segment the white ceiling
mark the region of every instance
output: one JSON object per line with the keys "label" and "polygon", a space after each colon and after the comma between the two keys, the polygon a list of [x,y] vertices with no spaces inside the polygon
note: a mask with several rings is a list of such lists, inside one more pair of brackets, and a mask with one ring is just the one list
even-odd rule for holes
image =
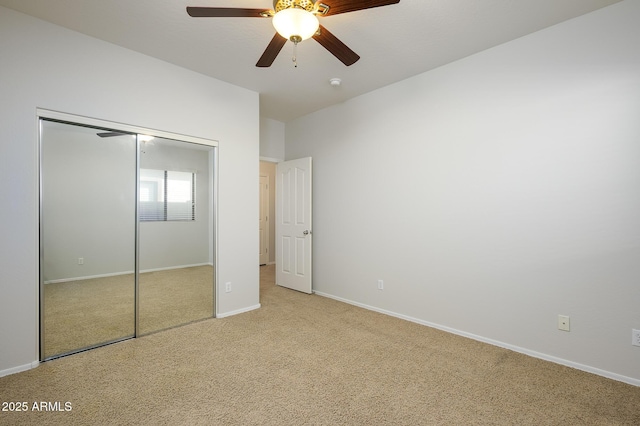
{"label": "white ceiling", "polygon": [[[376,89],[616,2],[621,0],[401,0],[398,4],[320,18],[322,25],[362,57],[360,61],[347,68],[314,40],[307,40],[298,45],[298,67],[294,68],[292,61],[293,44],[288,42],[270,68],[256,68],[255,64],[275,33],[269,18],[192,18],[187,15],[185,6],[209,6],[272,9],[271,0],[0,0],[0,4],[59,25],[260,93],[260,116],[284,122]],[[335,77],[342,79],[341,87],[332,87],[328,80]],[[331,0],[322,1],[331,6]]]}

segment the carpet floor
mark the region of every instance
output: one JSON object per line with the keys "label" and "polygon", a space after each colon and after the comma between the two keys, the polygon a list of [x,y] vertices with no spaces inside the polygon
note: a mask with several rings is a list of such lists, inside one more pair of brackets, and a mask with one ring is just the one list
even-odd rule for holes
{"label": "carpet floor", "polygon": [[[274,285],[273,266],[261,267],[261,309],[226,318],[205,320],[43,363],[36,369],[0,378],[0,401],[27,402],[27,412],[0,412],[0,424],[23,425],[132,425],[136,424],[181,425],[640,425],[640,388],[541,360],[322,297],[295,292]],[[57,411],[33,410],[41,402]]]}

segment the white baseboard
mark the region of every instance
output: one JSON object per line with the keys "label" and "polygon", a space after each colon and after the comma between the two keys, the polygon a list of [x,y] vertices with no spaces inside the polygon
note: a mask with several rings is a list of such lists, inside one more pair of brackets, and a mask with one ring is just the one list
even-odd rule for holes
{"label": "white baseboard", "polygon": [[252,306],[233,311],[224,313],[220,313],[216,315],[216,318],[223,318],[243,313],[258,309],[261,307],[261,303],[256,305]]}
{"label": "white baseboard", "polygon": [[[44,284],[52,284],[64,282],[78,281],[91,279],[133,274],[134,272],[132,269],[131,271],[127,271],[104,274],[95,275],[69,278],[50,280],[44,282]],[[139,272],[141,273],[154,272],[161,271],[179,269],[192,267],[205,266],[213,266],[212,264],[207,262],[208,263],[204,263],[194,264],[173,266],[167,267],[146,269]]]}
{"label": "white baseboard", "polygon": [[9,375],[18,373],[32,369],[36,367],[40,364],[39,361],[33,361],[31,363],[3,370],[0,370],[0,377],[8,376]]}
{"label": "white baseboard", "polygon": [[314,291],[315,294],[369,310],[412,322],[478,341],[521,353],[529,356],[587,372],[632,385],[640,387],[640,380],[575,362],[553,356],[480,336],[470,333],[437,324],[390,311],[378,308],[325,293]]}
{"label": "white baseboard", "polygon": [[203,263],[195,264],[183,265],[166,267],[160,268],[156,268],[141,270],[140,273],[143,273],[161,271],[179,269],[194,267],[205,266],[213,266],[211,263],[207,262]]}

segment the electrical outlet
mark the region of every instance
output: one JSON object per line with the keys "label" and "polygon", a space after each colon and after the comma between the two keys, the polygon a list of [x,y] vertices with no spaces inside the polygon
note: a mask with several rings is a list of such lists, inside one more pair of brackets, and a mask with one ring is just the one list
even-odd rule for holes
{"label": "electrical outlet", "polygon": [[231,282],[227,282],[226,284],[225,282],[225,292],[231,292]]}
{"label": "electrical outlet", "polygon": [[636,346],[640,346],[640,330],[636,329],[632,329],[632,345]]}
{"label": "electrical outlet", "polygon": [[561,330],[566,331],[570,331],[570,317],[568,316],[562,315],[558,315],[558,329]]}
{"label": "electrical outlet", "polygon": [[78,265],[83,265],[84,263],[84,258],[80,257],[79,259],[78,257]]}
{"label": "electrical outlet", "polygon": [[384,289],[384,285],[383,280],[378,280],[378,290],[382,290]]}

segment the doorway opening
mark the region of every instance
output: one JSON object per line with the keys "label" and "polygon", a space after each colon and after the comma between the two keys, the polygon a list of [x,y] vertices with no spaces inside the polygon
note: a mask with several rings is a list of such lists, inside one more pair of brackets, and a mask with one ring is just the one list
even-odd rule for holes
{"label": "doorway opening", "polygon": [[259,248],[259,265],[270,265],[275,264],[275,177],[276,163],[268,161],[261,160],[259,167],[259,239],[260,243]]}

